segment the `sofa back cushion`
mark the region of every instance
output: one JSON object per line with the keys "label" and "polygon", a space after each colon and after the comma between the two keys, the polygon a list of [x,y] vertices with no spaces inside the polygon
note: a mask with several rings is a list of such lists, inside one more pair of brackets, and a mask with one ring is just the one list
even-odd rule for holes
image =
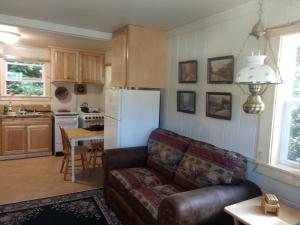
{"label": "sofa back cushion", "polygon": [[148,153],[147,166],[158,171],[169,178],[172,179],[175,173],[179,163],[182,159],[183,155],[191,141],[191,139],[181,136],[173,132],[166,130],[158,128],[153,131],[150,136],[148,142]]}
{"label": "sofa back cushion", "polygon": [[246,172],[247,166],[247,161],[245,157],[237,153],[230,151],[218,148],[211,145],[205,144],[201,142],[195,141],[191,143],[179,165],[175,175],[174,182],[184,188],[189,190],[202,187],[219,184],[229,184],[238,183],[245,179]]}

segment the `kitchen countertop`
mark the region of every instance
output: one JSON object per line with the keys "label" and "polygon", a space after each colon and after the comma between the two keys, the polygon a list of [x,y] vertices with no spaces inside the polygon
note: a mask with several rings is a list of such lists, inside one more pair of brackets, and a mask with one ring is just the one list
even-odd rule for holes
{"label": "kitchen countertop", "polygon": [[10,115],[0,114],[0,118],[2,119],[7,118],[38,118],[51,117],[52,115],[52,113],[50,112],[39,112],[39,114],[28,113],[28,114],[23,115],[19,114],[12,116]]}

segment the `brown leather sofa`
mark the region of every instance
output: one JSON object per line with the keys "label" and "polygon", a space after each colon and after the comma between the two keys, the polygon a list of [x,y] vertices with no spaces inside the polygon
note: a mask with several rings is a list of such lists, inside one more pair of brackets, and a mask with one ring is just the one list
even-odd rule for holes
{"label": "brown leather sofa", "polygon": [[[224,213],[224,207],[231,204],[255,197],[261,194],[260,189],[253,183],[244,179],[246,170],[244,157],[236,153],[217,148],[212,145],[183,137],[167,130],[157,129],[150,135],[148,146],[131,148],[106,150],[104,154],[104,196],[107,203],[119,217],[124,225],[172,225],[233,224],[232,218]],[[185,174],[187,169],[189,173]]]}

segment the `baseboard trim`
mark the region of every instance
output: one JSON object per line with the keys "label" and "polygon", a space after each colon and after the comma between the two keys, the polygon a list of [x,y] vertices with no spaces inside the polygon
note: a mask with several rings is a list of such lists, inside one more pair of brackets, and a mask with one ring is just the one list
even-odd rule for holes
{"label": "baseboard trim", "polygon": [[50,156],[53,154],[50,152],[37,152],[39,153],[34,153],[22,154],[14,155],[0,156],[0,161],[9,160],[18,159],[22,159],[38,157],[45,156]]}

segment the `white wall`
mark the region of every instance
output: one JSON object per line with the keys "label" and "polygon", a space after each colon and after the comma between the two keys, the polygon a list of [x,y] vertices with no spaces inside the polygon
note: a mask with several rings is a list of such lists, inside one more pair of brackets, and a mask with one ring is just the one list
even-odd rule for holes
{"label": "white wall", "polygon": [[[56,111],[60,109],[67,109],[71,111],[76,111],[80,108],[79,107],[83,102],[87,102],[89,106],[104,109],[104,100],[103,89],[103,85],[87,85],[87,94],[83,95],[76,95],[74,92],[74,84],[64,83],[60,82],[51,85],[51,103],[52,111]],[[57,87],[58,87],[61,86],[67,88],[69,92],[69,94],[68,98],[62,101],[58,100],[55,96],[55,91]]]}
{"label": "white wall", "polygon": [[[173,30],[168,33],[168,64],[167,85],[163,94],[162,111],[162,126],[166,128],[187,136],[214,144],[217,146],[238,152],[246,156],[251,159],[255,159],[256,153],[257,128],[258,122],[257,116],[245,114],[242,110],[242,105],[246,98],[235,84],[207,84],[207,58],[229,55],[237,55],[244,41],[252,27],[257,20],[257,1],[253,1],[242,6],[233,9]],[[267,27],[276,25],[300,19],[300,2],[295,0],[267,0],[264,6],[264,20]],[[232,119],[228,121],[209,118],[205,116],[206,104],[206,91],[227,92],[231,92],[233,97]],[[254,165],[249,162],[249,179],[254,180],[265,191],[270,191],[278,194],[282,200],[294,206],[300,206],[300,199],[291,196],[299,196],[299,189],[282,183],[261,175],[256,174],[253,169]],[[195,84],[178,84],[178,61],[198,59],[198,82]],[[180,113],[176,111],[176,90],[193,90],[197,92],[196,114],[190,114]],[[246,63],[245,58],[256,45],[256,41],[252,39],[242,53],[241,58],[236,65],[236,70]],[[289,194],[285,193],[284,189],[289,190]]]}

